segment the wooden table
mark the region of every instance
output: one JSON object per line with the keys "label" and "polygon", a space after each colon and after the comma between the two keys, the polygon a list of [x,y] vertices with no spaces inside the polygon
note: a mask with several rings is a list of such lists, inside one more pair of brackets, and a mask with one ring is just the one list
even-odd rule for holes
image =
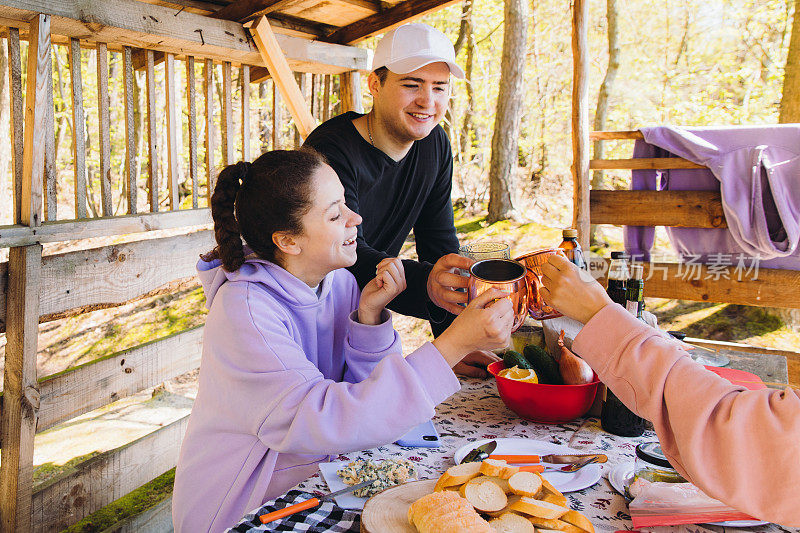
{"label": "wooden table", "polygon": [[[729,358],[730,362],[724,366],[753,373],[758,376],[769,386],[776,388],[783,388],[788,382],[788,369],[786,357],[780,355],[764,353],[757,353],[723,348],[714,351]],[[703,349],[695,349],[690,352],[702,355],[707,350]]]}
{"label": "wooden table", "polygon": [[[349,461],[358,458],[404,458],[416,463],[419,480],[436,478],[453,463],[453,454],[459,447],[476,440],[487,438],[520,437],[567,445],[587,453],[605,453],[609,458],[608,463],[601,465],[604,474],[594,486],[579,491],[567,493],[570,507],[588,516],[598,533],[610,533],[633,528],[625,499],[612,488],[606,476],[613,468],[634,461],[635,446],[641,442],[657,440],[655,433],[648,431],[640,438],[623,438],[603,432],[597,418],[586,418],[559,425],[546,425],[523,420],[505,407],[498,395],[494,381],[462,378],[462,389],[437,407],[434,422],[440,434],[442,445],[438,448],[408,448],[391,444],[368,450],[340,455],[336,460]],[[793,531],[771,524],[751,529],[722,528],[715,526],[692,526],[692,531],[731,531],[775,533],[783,531]],[[318,473],[293,488],[313,493],[328,493],[329,489]],[[243,528],[243,524],[252,521],[257,509],[237,524],[237,531],[267,531],[266,526]]]}

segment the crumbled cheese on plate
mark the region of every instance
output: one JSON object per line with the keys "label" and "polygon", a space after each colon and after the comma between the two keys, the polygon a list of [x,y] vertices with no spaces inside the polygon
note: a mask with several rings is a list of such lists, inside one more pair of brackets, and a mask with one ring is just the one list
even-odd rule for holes
{"label": "crumbled cheese on plate", "polygon": [[407,460],[389,459],[376,462],[370,460],[358,459],[336,471],[345,484],[351,486],[372,478],[377,479],[373,484],[353,492],[354,496],[361,497],[370,497],[387,488],[403,483],[409,479],[416,477],[416,473],[413,463]]}

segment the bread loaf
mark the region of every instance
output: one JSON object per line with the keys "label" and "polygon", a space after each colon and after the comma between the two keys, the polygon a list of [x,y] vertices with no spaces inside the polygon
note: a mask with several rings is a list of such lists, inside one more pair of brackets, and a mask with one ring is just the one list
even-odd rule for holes
{"label": "bread loaf", "polygon": [[414,502],[409,509],[408,516],[409,522],[421,533],[494,533],[487,521],[480,517],[468,501],[452,491],[441,491],[426,495]]}

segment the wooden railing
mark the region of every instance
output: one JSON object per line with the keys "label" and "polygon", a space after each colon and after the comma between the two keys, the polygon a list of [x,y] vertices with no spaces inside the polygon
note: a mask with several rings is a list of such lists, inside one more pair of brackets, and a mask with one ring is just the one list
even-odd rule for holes
{"label": "wooden railing", "polygon": [[[240,158],[250,161],[251,82],[271,84],[271,147],[290,148],[298,142],[278,135],[288,115],[273,82],[266,78],[257,53],[246,39],[232,40],[224,32],[245,36],[240,24],[201,17],[191,19],[206,34],[171,33],[166,20],[144,26],[123,16],[132,3],[127,0],[112,0],[88,41],[82,24],[70,18],[70,1],[54,5],[43,2],[0,7],[3,23],[19,16],[19,27],[0,28],[8,38],[12,123],[13,223],[0,227],[0,248],[9,248],[9,262],[0,263],[0,330],[7,334],[4,387],[0,408],[2,457],[0,469],[0,531],[45,531],[61,530],[174,467],[187,420],[183,418],[122,447],[105,452],[77,466],[75,470],[34,489],[32,477],[34,437],[38,433],[197,368],[200,359],[202,327],[186,330],[49,376],[37,377],[38,323],[123,304],[167,289],[176,282],[193,276],[198,255],[213,246],[208,205],[217,169]],[[83,127],[73,128],[71,186],[74,190],[74,219],[57,212],[58,184],[53,136],[53,104],[51,22],[56,45],[67,47],[72,124],[83,125],[86,120],[86,84],[81,74],[81,50],[94,49],[97,55],[97,75],[100,189],[97,204],[100,217],[89,218],[91,193],[87,183],[87,143]],[[313,49],[293,37],[278,36],[291,65],[320,66],[318,72],[297,74],[313,115],[320,120],[361,105],[350,83],[357,83],[361,50],[348,60],[349,47],[321,43]],[[119,177],[112,172],[111,117],[108,68],[109,48],[122,56],[121,118],[124,122],[124,170]],[[89,245],[87,249],[43,256],[43,244],[149,232],[169,229],[173,235],[117,244]],[[138,171],[134,126],[134,77],[137,69],[145,71],[144,143],[147,183]],[[188,117],[188,156],[182,162],[178,130],[183,113]],[[156,68],[164,68],[166,107],[157,106]],[[220,119],[215,119],[214,88],[220,63],[222,92]],[[157,125],[166,114],[166,159],[161,161]],[[22,77],[20,39],[29,41],[27,80]],[[183,101],[178,100],[177,72],[185,67],[187,87]],[[239,68],[240,113],[234,115],[234,68]],[[195,64],[202,64],[202,103],[197,103]],[[172,36],[152,48],[134,47],[134,42],[154,42],[159,33]],[[221,141],[221,161],[215,161],[214,129],[219,129]],[[38,7],[54,16],[30,14]],[[185,184],[180,181],[180,167],[186,168]],[[203,124],[204,139],[199,138],[197,124]],[[115,42],[102,42],[113,35],[120,36]],[[206,147],[201,159],[198,145]],[[235,132],[234,119],[242,126]]]}

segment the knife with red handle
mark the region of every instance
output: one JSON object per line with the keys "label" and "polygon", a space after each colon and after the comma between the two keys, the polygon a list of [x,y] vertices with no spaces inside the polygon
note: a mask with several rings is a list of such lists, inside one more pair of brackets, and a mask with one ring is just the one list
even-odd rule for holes
{"label": "knife with red handle", "polygon": [[324,501],[330,500],[340,495],[363,488],[372,484],[376,479],[371,479],[322,496],[311,498],[302,502],[259,516],[260,521],[265,524],[296,513],[305,510],[314,508],[320,505]]}

